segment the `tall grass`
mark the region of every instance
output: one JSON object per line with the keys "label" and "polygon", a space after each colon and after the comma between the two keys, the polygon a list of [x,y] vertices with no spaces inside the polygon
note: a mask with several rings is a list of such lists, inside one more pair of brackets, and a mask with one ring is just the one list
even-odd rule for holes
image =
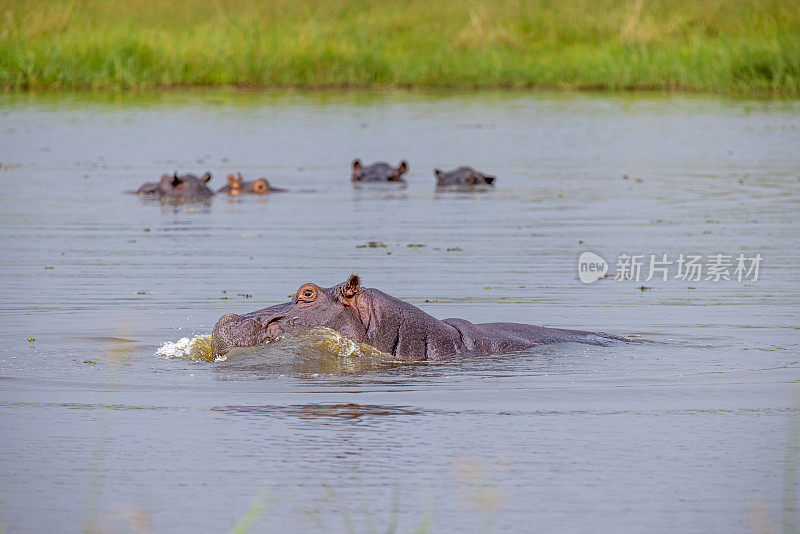
{"label": "tall grass", "polygon": [[653,89],[800,95],[800,0],[574,0],[562,3],[545,0],[409,0],[384,2],[369,0],[155,0],[0,0],[0,86],[6,89],[127,89],[184,86],[229,86],[261,88],[488,88]]}

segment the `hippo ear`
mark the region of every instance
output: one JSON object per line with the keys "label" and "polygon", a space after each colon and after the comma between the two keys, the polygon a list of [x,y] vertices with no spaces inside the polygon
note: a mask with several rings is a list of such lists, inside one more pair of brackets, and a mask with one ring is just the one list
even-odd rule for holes
{"label": "hippo ear", "polygon": [[408,163],[404,160],[402,160],[397,168],[397,170],[401,175],[407,172],[408,168]]}
{"label": "hippo ear", "polygon": [[359,292],[360,288],[360,279],[358,275],[352,274],[342,287],[341,291],[342,295],[345,299],[351,299]]}
{"label": "hippo ear", "polygon": [[206,171],[202,176],[201,179],[206,183],[207,183],[212,179],[212,175],[210,171]]}
{"label": "hippo ear", "polygon": [[237,176],[232,174],[231,174],[227,176],[227,182],[230,188],[241,188],[241,177],[237,178]]}
{"label": "hippo ear", "polygon": [[353,170],[359,170],[362,168],[362,164],[359,159],[357,159],[353,161],[352,166]]}

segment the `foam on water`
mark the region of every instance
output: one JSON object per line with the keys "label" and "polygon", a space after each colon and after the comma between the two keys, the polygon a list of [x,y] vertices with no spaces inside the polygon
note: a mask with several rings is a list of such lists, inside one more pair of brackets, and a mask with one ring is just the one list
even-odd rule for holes
{"label": "foam on water", "polygon": [[[290,351],[301,349],[302,352],[336,357],[346,359],[368,358],[391,359],[390,355],[384,353],[368,344],[355,342],[332,329],[324,327],[318,327],[307,330],[293,333],[279,337],[274,343],[281,343]],[[225,361],[227,356],[215,356],[212,350],[212,335],[197,335],[191,338],[185,337],[173,342],[168,340],[156,351],[156,355],[166,358],[181,358],[199,361]]]}
{"label": "foam on water", "polygon": [[215,359],[224,359],[224,357],[215,358],[212,349],[212,335],[198,335],[191,338],[185,337],[175,342],[166,341],[156,352],[156,355],[168,358],[183,358],[202,361],[215,361]]}

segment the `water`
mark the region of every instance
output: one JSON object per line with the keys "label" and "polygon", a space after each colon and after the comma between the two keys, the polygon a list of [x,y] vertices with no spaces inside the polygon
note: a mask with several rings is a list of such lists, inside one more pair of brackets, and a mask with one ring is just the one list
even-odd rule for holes
{"label": "water", "polygon": [[[454,531],[647,531],[718,532],[798,529],[798,449],[800,442],[798,215],[800,204],[800,103],[682,95],[362,94],[285,95],[184,93],[128,96],[0,95],[0,179],[5,187],[0,203],[0,436],[0,522],[8,532],[81,530],[221,532],[254,520],[253,531]],[[649,342],[611,347],[560,345],[509,355],[431,364],[396,364],[371,355],[344,355],[332,339],[287,340],[215,361],[155,355],[164,344],[208,334],[218,317],[285,301],[304,281],[333,286],[355,271],[364,283],[411,302],[437,317],[461,317],[475,321],[513,321],[639,336]],[[614,264],[619,254],[762,254],[759,280],[753,281],[578,281],[577,257],[588,249]],[[122,193],[173,170],[214,173],[214,188],[233,170],[293,191],[264,198],[215,198],[206,204],[168,205]],[[351,160],[409,160],[408,187],[355,187],[348,181]],[[499,177],[494,192],[436,192],[432,169],[468,164]]]}

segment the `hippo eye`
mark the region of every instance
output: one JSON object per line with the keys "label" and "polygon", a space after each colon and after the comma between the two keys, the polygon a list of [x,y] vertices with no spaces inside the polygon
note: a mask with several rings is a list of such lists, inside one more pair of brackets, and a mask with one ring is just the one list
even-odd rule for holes
{"label": "hippo eye", "polygon": [[297,300],[305,302],[311,302],[315,300],[317,296],[317,290],[312,286],[306,286],[297,291]]}

